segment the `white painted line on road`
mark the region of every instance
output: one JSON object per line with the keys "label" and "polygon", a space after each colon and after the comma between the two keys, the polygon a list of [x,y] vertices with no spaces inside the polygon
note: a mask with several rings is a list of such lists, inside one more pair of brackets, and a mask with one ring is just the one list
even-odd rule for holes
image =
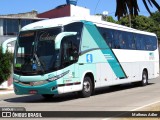
{"label": "white painted line on road", "polygon": [[145,107],[147,107],[154,104],[159,103],[160,101],[157,101],[152,103],[139,107],[132,110],[129,111],[135,111],[141,109]]}

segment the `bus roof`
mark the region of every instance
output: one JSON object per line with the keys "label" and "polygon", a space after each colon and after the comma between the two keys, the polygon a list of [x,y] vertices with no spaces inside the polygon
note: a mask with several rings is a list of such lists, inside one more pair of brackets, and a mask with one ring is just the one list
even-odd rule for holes
{"label": "bus roof", "polygon": [[55,27],[62,26],[75,22],[85,21],[89,21],[94,23],[95,24],[100,27],[109,28],[118,30],[130,32],[142,34],[154,36],[156,36],[156,34],[148,32],[142,31],[128,27],[121,25],[120,25],[113,23],[108,22],[98,19],[94,19],[97,17],[93,16],[88,16],[86,17],[65,17],[50,19],[44,20],[29,24],[29,25],[24,26],[21,30],[22,31],[33,30],[42,29]]}

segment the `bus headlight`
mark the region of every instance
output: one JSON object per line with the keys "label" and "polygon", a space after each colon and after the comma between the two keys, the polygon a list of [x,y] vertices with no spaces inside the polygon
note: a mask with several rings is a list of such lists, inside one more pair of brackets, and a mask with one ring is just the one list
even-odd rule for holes
{"label": "bus headlight", "polygon": [[63,77],[64,76],[69,73],[69,70],[63,73],[53,77],[48,79],[48,81],[54,81],[58,79]]}
{"label": "bus headlight", "polygon": [[42,85],[47,83],[49,82],[45,80],[41,80],[43,81],[31,82],[30,83],[31,86],[35,86]]}

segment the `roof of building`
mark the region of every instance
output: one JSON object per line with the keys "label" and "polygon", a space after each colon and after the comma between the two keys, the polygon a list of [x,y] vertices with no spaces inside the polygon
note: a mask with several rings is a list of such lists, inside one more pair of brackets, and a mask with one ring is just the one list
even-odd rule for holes
{"label": "roof of building", "polygon": [[47,18],[40,18],[36,16],[38,15],[37,11],[33,10],[34,11],[24,13],[12,14],[4,15],[0,15],[0,19],[25,19],[38,20],[36,19],[40,20],[49,19]]}
{"label": "roof of building", "polygon": [[69,5],[61,5],[57,7],[48,11],[41,13],[37,14],[37,17],[40,18],[54,18],[63,17],[70,16],[70,12],[71,6]]}

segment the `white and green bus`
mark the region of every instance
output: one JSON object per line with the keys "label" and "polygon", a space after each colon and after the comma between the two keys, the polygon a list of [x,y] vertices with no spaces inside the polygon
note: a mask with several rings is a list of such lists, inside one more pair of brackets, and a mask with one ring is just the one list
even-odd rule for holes
{"label": "white and green bus", "polygon": [[152,79],[159,76],[159,55],[157,38],[154,33],[145,32],[134,29],[111,23],[91,18],[64,17],[62,18],[51,19],[32,23],[22,28],[17,38],[14,56],[14,90],[17,95],[26,94],[39,94],[47,98],[57,94],[60,94],[72,92],[78,92],[83,97],[87,97],[91,96],[94,90],[101,87],[117,85],[128,83],[136,82],[144,86],[148,84],[148,79]]}

